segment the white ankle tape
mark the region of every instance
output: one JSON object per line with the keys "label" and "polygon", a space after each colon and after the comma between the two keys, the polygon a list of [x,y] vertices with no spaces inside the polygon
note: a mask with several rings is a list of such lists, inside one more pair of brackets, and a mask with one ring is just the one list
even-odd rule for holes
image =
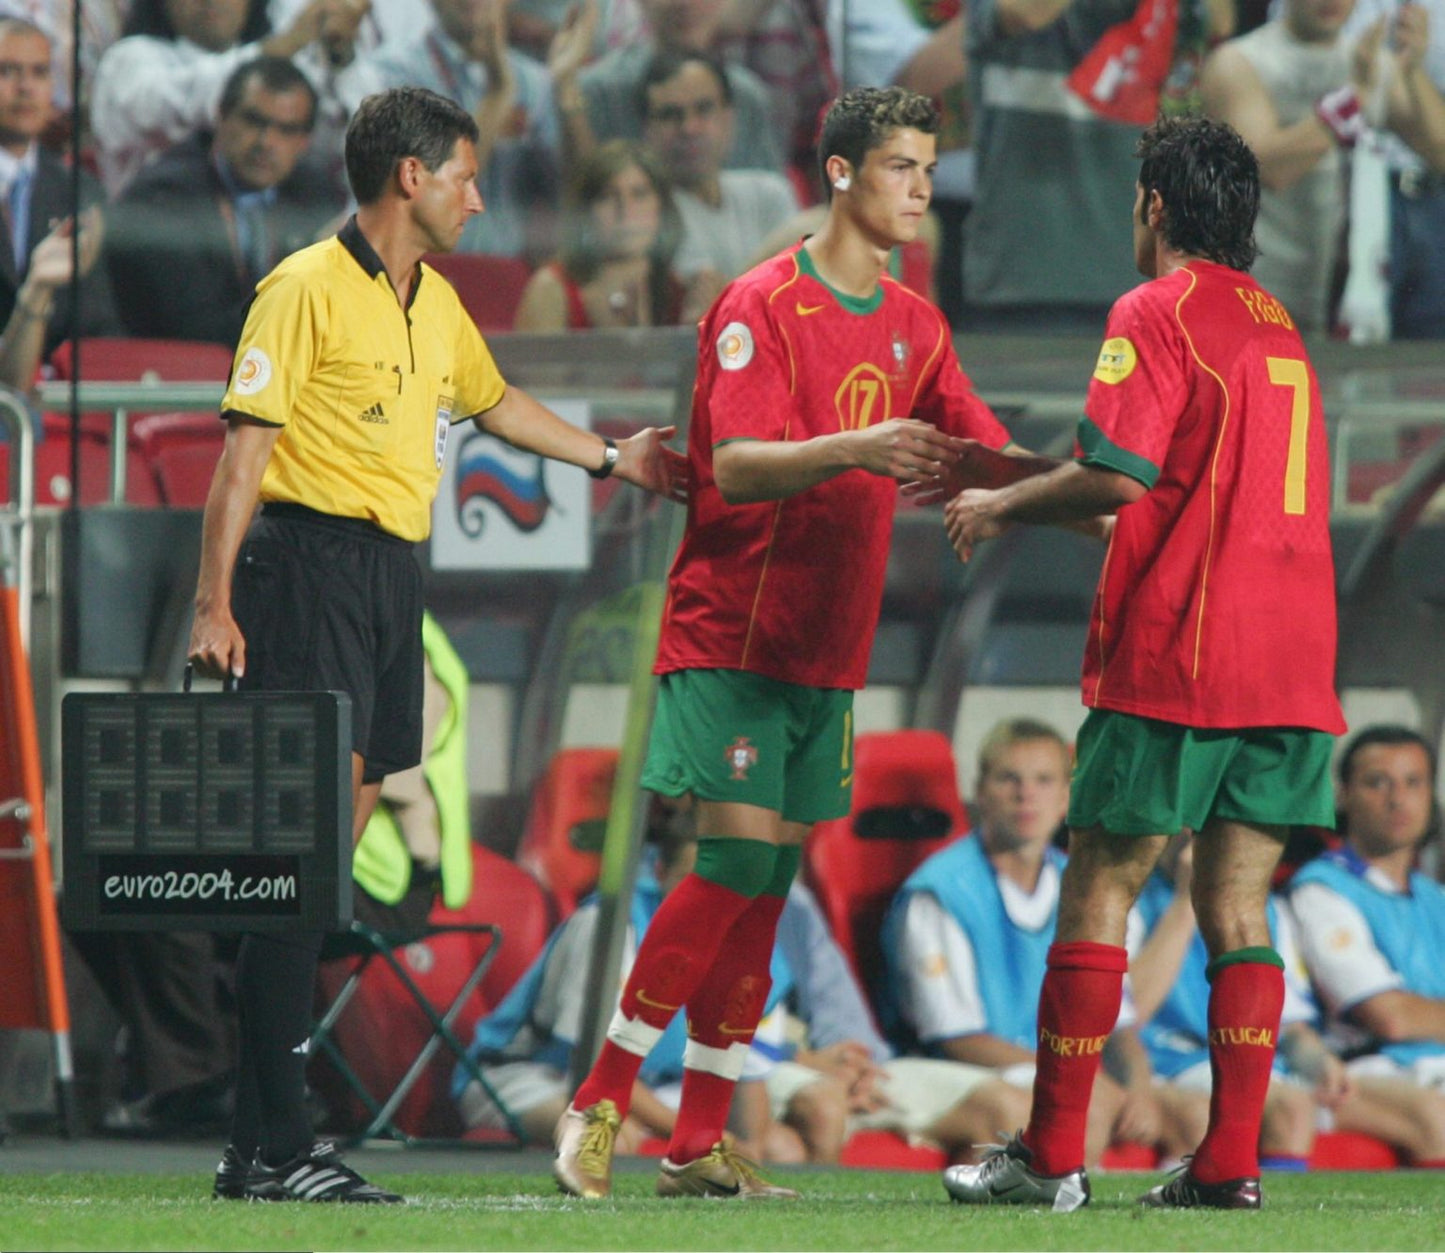
{"label": "white ankle tape", "polygon": [[664,1033],[662,1029],[655,1028],[642,1020],[627,1018],[619,1008],[614,1014],[607,1032],[607,1038],[619,1047],[640,1057],[646,1057]]}
{"label": "white ankle tape", "polygon": [[706,1045],[690,1038],[685,1045],[683,1060],[685,1068],[705,1072],[727,1080],[737,1081],[741,1077],[749,1048],[748,1044],[734,1043],[723,1049]]}

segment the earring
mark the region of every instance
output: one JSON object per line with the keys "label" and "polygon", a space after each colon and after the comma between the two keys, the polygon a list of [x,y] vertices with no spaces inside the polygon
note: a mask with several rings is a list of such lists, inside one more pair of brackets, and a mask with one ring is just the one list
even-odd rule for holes
{"label": "earring", "polygon": [[851,177],[845,174],[838,177],[833,184],[834,189],[838,191],[846,191],[851,185]]}

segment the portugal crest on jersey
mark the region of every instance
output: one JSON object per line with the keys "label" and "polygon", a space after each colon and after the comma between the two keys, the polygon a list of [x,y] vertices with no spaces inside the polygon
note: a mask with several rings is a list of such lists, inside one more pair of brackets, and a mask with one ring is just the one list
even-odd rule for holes
{"label": "portugal crest on jersey", "polygon": [[748,737],[739,736],[725,749],[725,760],[731,768],[733,780],[743,781],[747,779],[747,772],[758,760],[758,750],[749,741]]}

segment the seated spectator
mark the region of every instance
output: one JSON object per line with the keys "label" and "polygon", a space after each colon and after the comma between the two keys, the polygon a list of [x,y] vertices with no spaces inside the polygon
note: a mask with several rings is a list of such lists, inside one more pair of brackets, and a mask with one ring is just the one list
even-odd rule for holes
{"label": "seated spectator", "polygon": [[[1288,308],[1302,331],[1327,330],[1345,217],[1345,154],[1365,131],[1374,57],[1353,56],[1341,33],[1352,7],[1323,0],[1285,0],[1279,17],[1217,48],[1206,62],[1200,84],[1207,112],[1235,126],[1259,157],[1262,189],[1256,235],[1260,253],[1251,273]],[[1410,133],[1422,106],[1420,93],[1394,92],[1378,122]],[[1421,93],[1439,96],[1424,78]]]}
{"label": "seated spectator", "polygon": [[137,176],[116,206],[106,254],[125,329],[133,336],[207,341],[234,345],[256,284],[286,255],[313,242],[323,226],[344,207],[324,177],[301,161],[310,143],[317,101],[310,83],[289,59],[264,56],[238,66],[225,83],[214,133],[200,132],[176,144]]}
{"label": "seated spectator", "polygon": [[223,87],[236,67],[261,55],[293,58],[316,90],[318,103],[314,158],[344,195],[340,154],[346,121],[362,97],[380,87],[366,60],[355,56],[355,40],[369,0],[311,0],[285,29],[272,34],[264,0],[134,0],[123,37],[103,54],[92,90],[91,122],[102,181],[114,200],[148,163],[174,144],[215,126]]}
{"label": "seated spectator", "polygon": [[778,945],[792,981],[774,1015],[785,1016],[783,1036],[791,1042],[778,1066],[765,1078],[774,1118],[796,1128],[807,1149],[810,1162],[835,1163],[848,1136],[859,1130],[890,1130],[911,1141],[939,1145],[953,1162],[975,1161],[979,1145],[988,1143],[1002,1128],[1019,1126],[1027,1119],[1029,1093],[1006,1083],[991,1069],[943,1059],[897,1056],[877,1031],[862,992],[811,891],[795,881],[779,922]]}
{"label": "seated spectator", "polygon": [[[1142,1025],[1138,1028],[1156,1078],[1158,1096],[1170,1113],[1165,1125],[1180,1134],[1162,1145],[1166,1157],[1177,1161],[1196,1147],[1206,1130],[1212,1077],[1209,1056],[1207,952],[1197,926],[1190,896],[1193,846],[1191,833],[1174,836],[1142,890],[1129,919],[1128,949],[1133,998]],[[1318,1013],[1302,976],[1288,916],[1271,901],[1268,910],[1272,939],[1285,964],[1285,1000],[1273,1075],[1266,1098],[1258,1150],[1265,1169],[1303,1169],[1314,1144],[1318,1104],[1330,1110],[1346,1099],[1350,1086],[1342,1062],[1325,1048],[1311,1026]]]}
{"label": "seated spectator", "polygon": [[456,101],[475,116],[480,132],[477,148],[485,213],[471,218],[458,246],[459,250],[536,259],[554,250],[561,131],[554,81],[558,79],[574,94],[576,73],[590,46],[590,30],[569,28],[557,38],[548,67],[508,45],[507,26],[508,0],[428,0],[434,19],[402,44],[381,48],[372,63],[384,86],[422,86]]}
{"label": "seated spectator", "polygon": [[[711,55],[728,0],[639,0],[649,34],[616,48],[582,70],[579,79],[585,115],[595,142],[615,138],[639,139],[643,136],[646,100],[642,84],[648,67],[658,53]],[[773,124],[768,90],[753,72],[740,64],[728,64],[723,71],[737,122],[721,159],[725,168],[782,170],[784,149]]]}
{"label": "seated spectator", "polygon": [[675,265],[679,273],[688,278],[710,271],[727,281],[745,271],[764,237],[796,213],[797,201],[789,180],[772,170],[725,168],[724,156],[733,144],[738,119],[727,73],[717,59],[703,54],[660,52],[647,64],[641,84],[646,114],[644,139],[673,185],[673,196],[682,220],[682,239]]}
{"label": "seated spectator", "polygon": [[[1067,812],[1072,753],[1057,731],[1041,722],[1016,718],[992,728],[980,751],[976,798],[978,827],[930,857],[905,881],[890,909],[881,935],[889,981],[883,991],[884,1024],[899,1047],[990,1069],[1030,1101],[1037,1039],[1037,998],[1056,924],[1060,879],[1065,859],[1050,843]],[[1132,1061],[1127,1091],[1101,1072],[1090,1104],[1087,1159],[1095,1165],[1119,1123],[1155,1130],[1158,1118],[1146,1068]],[[1136,1048],[1137,1038],[1117,1033],[1119,1046]]]}
{"label": "seated spectator", "polygon": [[[44,33],[21,18],[0,18],[0,219],[0,324],[8,323],[19,307],[17,299],[27,283],[32,259],[57,222],[71,214],[72,172],[38,142],[51,114],[51,46]],[[94,267],[94,247],[103,231],[99,208],[85,218],[83,241],[90,243],[83,256],[80,309],[77,313],[70,285],[46,282],[29,287],[33,300],[25,306],[26,317],[38,320],[44,329],[40,355],[46,356],[74,331],[86,336],[113,333],[117,326],[109,285],[103,269]],[[82,202],[95,207],[102,195],[92,179],[82,177]]]}
{"label": "seated spectator", "polygon": [[680,220],[667,182],[651,155],[631,141],[615,140],[604,144],[580,164],[563,220],[561,256],[534,273],[523,294],[515,322],[518,331],[543,332],[596,328],[676,325],[699,316],[703,310],[688,300],[688,288],[674,272],[673,262],[681,236]]}
{"label": "seated spectator", "polygon": [[1420,847],[1438,823],[1435,752],[1421,734],[1404,727],[1381,725],[1366,728],[1347,742],[1338,764],[1342,846],[1311,861],[1295,873],[1288,890],[1305,964],[1326,1009],[1332,1041],[1342,1050],[1352,1082],[1373,1099],[1377,1116],[1357,1127],[1397,1145],[1415,1166],[1445,1167],[1445,954],[1445,889],[1413,867]]}
{"label": "seated spectator", "polygon": [[[489,1093],[458,1066],[452,1090],[467,1128],[507,1129],[507,1119],[492,1094],[517,1118],[528,1144],[551,1144],[554,1127],[571,1098],[566,1076],[572,1051],[580,1033],[599,915],[598,899],[592,896],[555,932],[542,953],[503,1001],[477,1025],[470,1052],[493,1091]],[[647,1138],[671,1136],[681,1092],[686,1031],[684,1014],[678,1013],[648,1057],[633,1090],[630,1111],[617,1134],[616,1151],[633,1154]],[[663,898],[693,869],[697,845],[688,814],[661,803],[655,808],[650,836],[656,852],[638,871],[620,977],[625,980],[640,940]],[[806,1154],[797,1134],[772,1120],[763,1081],[772,1064],[764,1048],[770,1043],[775,1051],[782,1040],[755,1039],[734,1098],[731,1124],[740,1137],[740,1151],[762,1160],[804,1161]],[[774,952],[772,1007],[788,980],[780,955]]]}
{"label": "seated spectator", "polygon": [[80,37],[81,108],[86,111],[88,90],[103,52],[120,37],[130,0],[0,0],[0,17],[19,17],[35,25],[49,40],[52,52],[52,129],[68,133],[70,111],[73,99],[73,37],[74,6],[79,3],[81,20]]}

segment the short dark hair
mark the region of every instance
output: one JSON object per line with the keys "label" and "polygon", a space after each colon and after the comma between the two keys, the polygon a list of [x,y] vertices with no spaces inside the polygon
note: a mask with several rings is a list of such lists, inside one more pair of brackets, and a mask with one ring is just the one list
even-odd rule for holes
{"label": "short dark hair", "polygon": [[271,93],[304,92],[310,103],[307,127],[314,128],[318,105],[317,93],[308,78],[288,58],[273,56],[261,56],[238,65],[226,80],[219,100],[218,113],[221,118],[228,117],[239,105],[251,80],[257,80],[263,89]]}
{"label": "short dark hair", "polygon": [[10,34],[20,34],[35,35],[42,38],[53,47],[53,41],[48,33],[29,19],[18,15],[7,14],[0,17],[0,38]]}
{"label": "short dark hair", "polygon": [[687,64],[696,62],[710,71],[718,84],[724,105],[731,106],[734,102],[733,88],[728,76],[726,66],[720,58],[704,51],[659,50],[647,61],[638,84],[638,105],[644,121],[650,113],[650,88],[673,79]]}
{"label": "short dark hair", "polygon": [[1374,746],[1417,746],[1425,753],[1428,763],[1432,790],[1436,779],[1437,759],[1435,749],[1418,731],[1400,724],[1376,724],[1363,729],[1348,741],[1339,758],[1337,765],[1338,779],[1343,786],[1349,786],[1356,757],[1363,749]]}
{"label": "short dark hair", "polygon": [[1135,154],[1142,160],[1138,181],[1145,195],[1140,215],[1147,215],[1149,194],[1157,190],[1164,207],[1163,236],[1170,248],[1247,273],[1258,253],[1253,234],[1260,201],[1260,178],[1257,158],[1238,132],[1225,123],[1194,115],[1159,118],[1140,138]]}
{"label": "short dark hair", "polygon": [[477,142],[479,133],[474,117],[456,103],[432,91],[416,87],[399,87],[365,97],[351,118],[345,137],[345,163],[349,183],[358,205],[369,205],[380,199],[398,163],[408,157],[417,157],[428,171],[434,172],[450,159],[460,139]]}
{"label": "short dark hair", "polygon": [[[165,0],[133,0],[123,30],[125,36],[144,35],[166,40],[176,40],[178,36],[170,18]],[[259,41],[271,32],[267,0],[249,0],[247,15],[237,41],[238,46]]]}
{"label": "short dark hair", "polygon": [[939,112],[932,100],[901,87],[893,86],[884,88],[867,87],[850,90],[832,102],[823,118],[818,146],[819,171],[827,196],[831,198],[831,182],[827,176],[826,163],[830,156],[837,155],[848,161],[855,170],[861,168],[868,152],[886,143],[891,134],[900,129],[912,129],[935,136],[939,128]]}

